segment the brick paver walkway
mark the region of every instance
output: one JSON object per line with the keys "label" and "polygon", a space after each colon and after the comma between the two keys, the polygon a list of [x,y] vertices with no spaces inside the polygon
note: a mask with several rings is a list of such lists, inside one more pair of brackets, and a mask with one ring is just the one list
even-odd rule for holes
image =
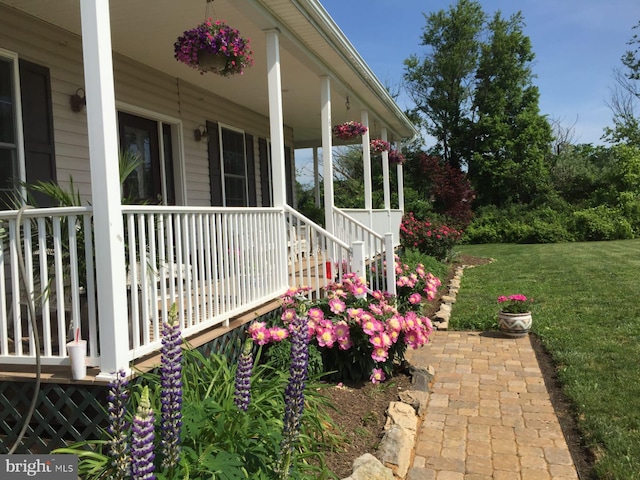
{"label": "brick paver walkway", "polygon": [[475,332],[435,332],[430,345],[407,353],[408,361],[417,366],[434,366],[435,378],[426,413],[418,433],[414,461],[407,480],[578,480],[577,474],[557,418],[555,414],[534,352],[528,337],[517,339]]}

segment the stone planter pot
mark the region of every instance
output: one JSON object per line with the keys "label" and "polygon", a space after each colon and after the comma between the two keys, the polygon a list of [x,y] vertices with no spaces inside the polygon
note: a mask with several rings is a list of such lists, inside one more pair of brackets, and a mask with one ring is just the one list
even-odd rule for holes
{"label": "stone planter pot", "polygon": [[524,337],[529,333],[532,323],[532,317],[531,312],[519,313],[507,313],[500,311],[498,314],[498,322],[500,331],[507,336],[514,338]]}

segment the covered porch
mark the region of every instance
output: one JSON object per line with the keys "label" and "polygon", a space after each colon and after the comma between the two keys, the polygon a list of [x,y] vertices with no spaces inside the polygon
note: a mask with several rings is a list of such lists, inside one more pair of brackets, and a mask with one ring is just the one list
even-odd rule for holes
{"label": "covered porch", "polygon": [[[401,210],[391,210],[388,156],[382,155],[385,174],[385,210],[372,211],[369,139],[379,138],[399,144],[417,132],[318,1],[286,2],[216,0],[214,12],[252,38],[256,64],[238,79],[215,78],[189,69],[172,58],[171,45],[183,30],[201,21],[207,1],[164,2],[111,0],[63,0],[55,5],[27,0],[0,0],[0,26],[12,26],[0,40],[0,48],[16,79],[21,59],[47,64],[46,56],[35,52],[53,38],[58,60],[50,60],[55,168],[59,181],[74,172],[80,183],[84,206],[0,211],[0,299],[0,363],[5,371],[33,365],[37,351],[44,365],[54,368],[69,364],[65,344],[77,335],[88,341],[87,360],[99,381],[108,381],[114,372],[155,354],[160,348],[160,329],[174,303],[185,337],[207,336],[213,328],[229,328],[233,319],[271,304],[290,286],[311,286],[310,295],[318,295],[325,284],[351,270],[367,276],[373,289],[394,289],[393,270],[385,271],[382,263],[392,264]],[[150,116],[153,110],[160,138],[171,138],[174,167],[168,171],[168,150],[160,156],[160,205],[123,205],[117,160],[122,142],[119,112]],[[363,212],[345,212],[333,207],[332,119],[344,120],[346,99],[370,130],[362,137],[366,198]],[[324,229],[294,211],[295,193],[288,178],[295,169],[295,148],[322,147],[325,221]],[[244,128],[243,142],[247,168],[242,189],[243,207],[233,205],[222,135],[204,142],[191,132],[214,129],[221,132]],[[29,181],[29,153],[23,146],[29,126],[21,124],[19,90],[15,94],[17,135],[13,152],[21,181]],[[20,26],[42,26],[42,43],[25,47],[20,40]],[[68,99],[80,86],[86,94],[86,114],[69,114]],[[166,98],[145,96],[145,80],[165,84]],[[249,155],[261,154],[265,144],[265,169],[248,163]],[[220,206],[216,200],[215,168],[222,169]],[[37,328],[29,322],[29,298],[35,300]],[[228,110],[226,117],[218,111],[221,104]],[[216,165],[212,151],[222,154]],[[20,274],[22,256],[26,272]]]}

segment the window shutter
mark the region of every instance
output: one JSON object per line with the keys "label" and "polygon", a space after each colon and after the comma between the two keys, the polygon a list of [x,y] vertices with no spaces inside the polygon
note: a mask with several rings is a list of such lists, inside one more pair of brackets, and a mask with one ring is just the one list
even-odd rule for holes
{"label": "window shutter", "polygon": [[262,203],[261,206],[266,207],[272,206],[271,179],[271,171],[269,163],[269,159],[268,144],[266,138],[259,138],[258,142],[259,146],[260,174]]}
{"label": "window shutter", "polygon": [[285,168],[286,190],[286,200],[288,205],[294,207],[293,200],[294,175],[292,163],[292,153],[290,147],[285,147]]}
{"label": "window shutter", "polygon": [[[53,123],[49,68],[19,59],[19,64],[24,137],[26,182],[30,183],[56,181],[55,149]],[[42,207],[53,206],[54,202],[52,198],[47,195],[36,192],[31,192],[37,206]]]}
{"label": "window shutter", "polygon": [[206,121],[206,127],[208,134],[208,149],[209,169],[210,183],[211,205],[214,206],[223,206],[223,193],[221,171],[221,164],[219,142],[218,123]]}
{"label": "window shutter", "polygon": [[245,134],[245,144],[247,171],[248,195],[248,207],[257,207],[257,194],[255,172],[255,159],[253,137],[252,135]]}

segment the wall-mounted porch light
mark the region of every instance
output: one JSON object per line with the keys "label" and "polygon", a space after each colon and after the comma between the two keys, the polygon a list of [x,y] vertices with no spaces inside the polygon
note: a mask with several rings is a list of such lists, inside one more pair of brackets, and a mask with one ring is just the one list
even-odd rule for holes
{"label": "wall-mounted porch light", "polygon": [[86,105],[86,96],[85,92],[83,88],[78,88],[75,93],[75,94],[70,96],[70,100],[71,110],[74,112],[81,112]]}
{"label": "wall-mounted porch light", "polygon": [[194,130],[194,139],[199,142],[202,141],[207,141],[208,137],[208,133],[205,126],[203,125],[199,125],[197,129]]}

